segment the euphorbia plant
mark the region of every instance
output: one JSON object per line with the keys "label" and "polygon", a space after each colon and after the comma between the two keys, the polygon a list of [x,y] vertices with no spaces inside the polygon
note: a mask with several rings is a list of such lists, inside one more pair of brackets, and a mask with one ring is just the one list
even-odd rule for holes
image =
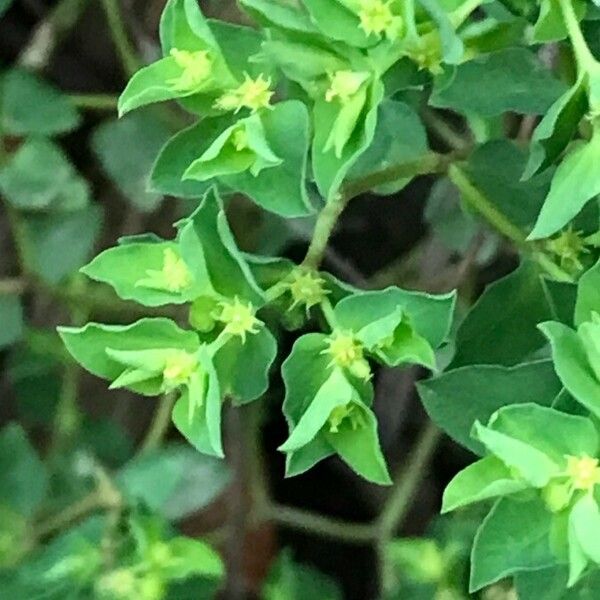
{"label": "euphorbia plant", "polygon": [[[118,102],[121,115],[146,105],[176,100],[195,122],[169,140],[156,160],[149,182],[157,192],[198,200],[196,211],[176,224],[172,240],[142,235],[124,239],[82,269],[89,278],[112,286],[119,297],[153,309],[151,315],[130,325],[91,324],[59,330],[69,352],[87,369],[119,388],[175,400],[171,416],[177,428],[199,452],[222,457],[221,404],[259,402],[267,390],[281,329],[300,331],[288,356],[279,356],[286,395],[282,407],[290,432],[279,448],[286,455],[286,475],[301,474],[323,459],[336,454],[363,478],[382,485],[391,483],[372,406],[375,369],[416,365],[435,374],[419,386],[425,408],[442,429],[481,457],[453,480],[446,491],[443,509],[449,511],[477,501],[496,502],[478,530],[472,553],[471,591],[513,575],[517,588],[524,589],[539,570],[550,570],[564,588],[575,586],[600,564],[599,453],[596,417],[600,416],[600,265],[593,266],[598,254],[600,67],[582,32],[599,16],[594,4],[580,0],[497,2],[434,0],[305,0],[288,4],[273,0],[241,0],[242,7],[259,27],[236,26],[205,19],[195,0],[168,0],[159,27],[163,57],[135,73]],[[394,287],[364,292],[320,269],[329,238],[348,201],[362,193],[390,194],[399,190],[413,177],[425,173],[446,173],[460,193],[467,212],[478,212],[515,246],[521,265],[485,292],[457,328],[452,328],[456,294],[431,294]],[[316,217],[308,253],[300,263],[241,252],[227,222],[227,198],[238,192],[279,217]],[[456,110],[474,132],[474,142],[460,139],[444,123],[436,129],[456,148],[446,156],[430,152],[416,110],[419,104]],[[502,114],[522,113],[524,133],[532,115],[544,115],[533,131],[529,152],[503,138]],[[538,45],[559,42],[563,61],[553,69],[543,69],[535,54]]]}

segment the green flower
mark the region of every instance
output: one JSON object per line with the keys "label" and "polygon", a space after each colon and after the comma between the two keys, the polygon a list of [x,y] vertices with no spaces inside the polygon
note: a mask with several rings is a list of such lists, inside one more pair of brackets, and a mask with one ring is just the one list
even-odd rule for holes
{"label": "green flower", "polygon": [[162,269],[158,270],[149,269],[146,272],[147,277],[136,282],[136,287],[143,287],[160,290],[165,290],[174,293],[180,293],[189,288],[193,283],[193,277],[185,262],[173,248],[166,248],[163,254],[163,264]]}
{"label": "green flower", "polygon": [[185,50],[180,50],[173,48],[169,54],[174,58],[176,63],[182,70],[179,76],[168,81],[175,91],[187,94],[191,92],[198,92],[202,90],[210,80],[212,71],[213,64],[208,52],[203,50],[193,52]]}
{"label": "green flower", "polygon": [[244,82],[234,89],[230,90],[219,97],[213,106],[219,110],[239,112],[243,108],[249,108],[253,113],[263,108],[270,108],[270,100],[274,93],[270,88],[271,82],[270,78],[264,79],[261,73],[257,79],[253,79],[246,73]]}

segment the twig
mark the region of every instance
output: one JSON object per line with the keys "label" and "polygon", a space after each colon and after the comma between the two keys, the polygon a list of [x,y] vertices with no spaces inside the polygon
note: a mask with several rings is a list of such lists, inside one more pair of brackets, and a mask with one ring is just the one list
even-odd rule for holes
{"label": "twig", "polygon": [[9,278],[0,280],[0,296],[5,295],[20,295],[24,293],[26,289],[26,283],[23,279],[19,278]]}
{"label": "twig", "polygon": [[170,393],[162,396],[159,402],[151,424],[140,447],[139,454],[143,454],[158,448],[162,443],[171,423],[171,414],[176,398],[176,394]]}
{"label": "twig", "polygon": [[118,97],[110,94],[73,94],[69,96],[71,101],[76,107],[89,110],[106,111],[117,111]]}
{"label": "twig", "polygon": [[115,47],[126,75],[131,76],[141,67],[135,50],[132,46],[124,24],[118,0],[102,0],[102,4],[107,20]]}

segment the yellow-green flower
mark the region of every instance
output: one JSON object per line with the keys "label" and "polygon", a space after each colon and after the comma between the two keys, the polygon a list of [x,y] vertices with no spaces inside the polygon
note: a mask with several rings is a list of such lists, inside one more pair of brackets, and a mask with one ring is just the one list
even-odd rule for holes
{"label": "yellow-green flower", "polygon": [[347,404],[335,407],[331,412],[328,418],[328,429],[330,433],[337,433],[343,422],[349,421],[351,429],[355,431],[365,425],[364,416],[361,412],[359,407],[351,402]]}
{"label": "yellow-green flower", "polygon": [[196,356],[182,350],[172,350],[166,357],[164,367],[162,373],[165,388],[172,389],[188,383],[192,375],[198,368],[198,360]]}
{"label": "yellow-green flower", "polygon": [[211,75],[213,65],[211,57],[207,51],[197,51],[193,52],[185,50],[180,50],[173,48],[170,53],[175,60],[176,64],[183,70],[179,77],[173,79],[168,82],[174,90],[185,93],[193,92],[202,88],[209,79]]}
{"label": "yellow-green flower", "polygon": [[216,319],[225,324],[224,332],[229,334],[239,336],[244,343],[246,339],[246,334],[254,334],[259,331],[259,327],[264,323],[255,317],[255,309],[250,302],[246,304],[240,301],[236,296],[233,301],[224,301],[219,304],[220,312],[216,315]]}
{"label": "yellow-green flower", "polygon": [[327,339],[328,347],[322,352],[332,357],[331,358],[330,366],[337,366],[346,369],[358,378],[366,380],[370,379],[371,375],[371,370],[368,362],[364,357],[363,345],[350,334],[340,332],[336,332]]}
{"label": "yellow-green flower", "polygon": [[587,456],[577,457],[571,456],[567,456],[567,462],[566,473],[569,478],[573,489],[578,490],[591,491],[596,485],[600,483],[600,468],[598,459]]}
{"label": "yellow-green flower", "polygon": [[393,39],[398,38],[403,26],[403,22],[401,17],[393,14],[391,7],[393,0],[389,0],[385,2],[381,0],[361,0],[358,14],[360,21],[360,27],[365,33],[368,36],[372,34],[380,36],[385,33],[388,38]]}
{"label": "yellow-green flower", "polygon": [[330,102],[337,99],[342,104],[347,103],[358,91],[362,85],[366,82],[370,75],[368,72],[360,72],[349,70],[339,70],[329,75],[330,85],[325,94],[325,101]]}
{"label": "yellow-green flower", "polygon": [[190,287],[193,282],[193,278],[186,264],[176,251],[172,248],[166,248],[163,254],[163,264],[162,269],[158,270],[151,269],[146,271],[147,277],[138,281],[135,286],[168,291],[174,293],[179,293]]}
{"label": "yellow-green flower", "polygon": [[290,308],[292,310],[299,305],[305,305],[307,311],[313,306],[321,303],[329,292],[324,286],[326,281],[316,272],[299,268],[295,268],[290,274],[287,279],[286,285],[289,289],[293,302]]}
{"label": "yellow-green flower", "polygon": [[546,241],[546,249],[558,258],[560,266],[570,272],[575,273],[583,270],[583,266],[580,259],[585,254],[589,253],[588,245],[581,232],[573,230],[572,226],[562,232],[556,237]]}
{"label": "yellow-green flower", "polygon": [[263,108],[269,108],[271,98],[274,93],[270,88],[271,82],[270,78],[264,79],[261,73],[257,79],[253,79],[247,74],[245,74],[245,80],[240,86],[227,92],[217,99],[214,107],[221,110],[238,112],[243,108],[249,108],[253,113]]}

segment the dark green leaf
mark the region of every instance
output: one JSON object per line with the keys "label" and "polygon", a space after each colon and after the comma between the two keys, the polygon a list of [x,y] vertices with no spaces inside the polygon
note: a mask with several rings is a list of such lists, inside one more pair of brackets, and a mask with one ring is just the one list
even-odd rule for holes
{"label": "dark green leaf", "polygon": [[0,322],[2,326],[0,330],[0,349],[7,347],[20,339],[23,334],[23,311],[19,295],[0,295]]}

